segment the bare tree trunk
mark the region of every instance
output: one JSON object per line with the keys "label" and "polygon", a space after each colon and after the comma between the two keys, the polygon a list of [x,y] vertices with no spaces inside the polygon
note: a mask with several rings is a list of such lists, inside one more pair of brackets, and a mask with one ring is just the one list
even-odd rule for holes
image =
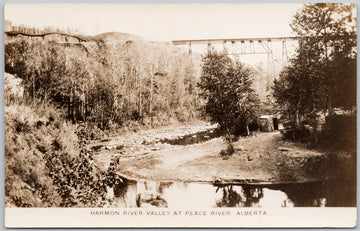
{"label": "bare tree trunk", "polygon": [[295,127],[298,128],[300,127],[300,122],[299,113],[297,110],[295,117]]}
{"label": "bare tree trunk", "polygon": [[33,78],[32,84],[33,92],[31,93],[33,93],[32,97],[34,101],[35,99],[35,80]]}
{"label": "bare tree trunk", "polygon": [[76,112],[75,103],[75,95],[76,87],[73,88],[72,99],[73,99],[72,102],[73,100],[72,105],[72,117],[73,121],[76,121],[76,115],[75,117]]}
{"label": "bare tree trunk", "polygon": [[82,111],[83,115],[82,115],[85,122],[86,119],[86,114],[87,100],[86,102],[87,98],[86,96],[87,88],[87,84],[85,81],[85,87],[83,93],[83,113]]}
{"label": "bare tree trunk", "polygon": [[104,113],[103,103],[102,96],[100,99],[100,105],[102,105],[101,109],[100,107],[101,113],[101,127],[103,130],[104,126],[104,115],[103,111]]}
{"label": "bare tree trunk", "polygon": [[183,99],[184,91],[183,93],[184,87],[184,68],[182,63],[181,62],[180,70],[180,74],[179,87],[178,85],[179,89],[179,100],[180,106],[182,109],[183,103]]}
{"label": "bare tree trunk", "polygon": [[300,109],[301,98],[300,98],[297,104],[297,106],[295,118],[295,127],[298,128],[300,127],[300,113],[299,109],[300,111],[299,107]]}
{"label": "bare tree trunk", "polygon": [[150,94],[149,108],[149,112],[151,120],[151,126],[153,122],[152,112],[152,108],[153,92],[153,85],[154,75],[152,70],[151,73],[151,79]]}
{"label": "bare tree trunk", "polygon": [[142,123],[142,93],[141,78],[141,74],[137,72],[137,73],[139,80],[139,113],[141,121]]}

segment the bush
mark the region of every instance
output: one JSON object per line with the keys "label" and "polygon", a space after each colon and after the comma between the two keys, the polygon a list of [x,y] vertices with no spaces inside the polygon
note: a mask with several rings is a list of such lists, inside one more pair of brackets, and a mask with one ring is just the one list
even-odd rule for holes
{"label": "bush", "polygon": [[4,95],[5,99],[4,100],[6,105],[10,105],[12,103],[21,103],[24,95],[24,89],[21,84],[22,82],[22,80],[21,79],[16,77],[13,75],[6,73],[4,75],[4,86],[5,84]]}
{"label": "bush", "polygon": [[[101,206],[105,203],[106,186],[120,180],[113,171],[102,171],[98,169],[93,160],[92,153],[86,148],[86,144],[88,135],[84,123],[77,126],[65,121],[63,117],[58,111],[47,105],[43,105],[35,108],[27,106],[13,106],[5,108],[5,167],[6,171],[5,182],[5,198],[7,206],[28,207],[96,207]],[[38,114],[39,111],[47,111],[44,113]]]}
{"label": "bush", "polygon": [[284,139],[295,141],[306,142],[310,141],[312,138],[310,130],[305,127],[300,127],[302,128],[289,128],[281,131],[281,132],[283,135]]}
{"label": "bush", "polygon": [[251,132],[255,131],[259,128],[258,127],[256,120],[254,121],[250,121],[248,125],[246,120],[240,119],[239,118],[235,120],[233,124],[234,124],[231,130],[231,134],[235,135],[236,136],[245,136],[250,134],[247,134],[247,125],[250,133]]}
{"label": "bush", "polygon": [[47,134],[41,134],[42,128],[38,129],[36,126],[38,121],[45,121],[46,117],[40,117],[25,106],[14,106],[5,108],[5,195],[6,204],[21,207],[48,207],[60,204],[60,199],[52,180],[48,173],[45,162],[42,157],[50,140]]}
{"label": "bush", "polygon": [[356,130],[357,126],[356,119],[356,115],[335,115],[326,118],[325,128],[321,135],[321,139],[320,141],[323,145],[345,150],[354,151],[356,150]]}
{"label": "bush", "polygon": [[315,135],[314,128],[308,125],[304,125],[298,128],[288,128],[281,131],[283,135],[284,139],[307,143],[318,146],[328,148],[334,148],[349,151],[356,152],[356,115],[334,115],[326,118],[326,122],[322,129],[318,128],[317,133],[318,139],[318,143],[314,143],[314,137]]}
{"label": "bush", "polygon": [[231,156],[235,151],[232,144],[230,143],[228,143],[227,148],[225,150],[221,150],[220,155],[225,159],[229,158],[229,156]]}

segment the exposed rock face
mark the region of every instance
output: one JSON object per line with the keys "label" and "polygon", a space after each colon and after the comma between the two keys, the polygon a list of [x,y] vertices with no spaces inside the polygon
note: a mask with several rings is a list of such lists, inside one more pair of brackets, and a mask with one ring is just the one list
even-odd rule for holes
{"label": "exposed rock face", "polygon": [[75,35],[64,33],[59,32],[47,33],[41,33],[35,34],[16,31],[5,31],[4,38],[5,44],[15,42],[19,42],[25,39],[32,41],[37,41],[46,43],[50,42],[54,42],[61,45],[68,47],[79,47],[83,49],[88,53],[96,55],[99,47],[105,44],[108,48],[114,46],[118,44],[123,44],[127,42],[131,43],[135,41],[139,42],[146,41],[140,37],[126,33],[112,32],[105,33],[94,36]]}
{"label": "exposed rock face", "polygon": [[12,31],[14,32],[5,32],[5,42],[10,42],[18,39],[22,39],[25,38],[37,41],[53,41],[61,43],[73,43],[88,42],[92,41],[85,38],[80,38],[82,37],[63,33],[55,33],[35,34],[25,34],[27,33],[18,32]]}
{"label": "exposed rock face", "polygon": [[75,44],[80,43],[84,43],[95,44],[99,42],[109,43],[123,43],[127,41],[138,41],[143,40],[141,37],[125,33],[113,32],[109,32],[101,34],[95,36],[91,36],[75,35],[57,32],[49,33],[44,33],[34,34],[15,31],[9,31],[5,33],[5,42],[10,42],[25,38],[30,39],[36,41],[44,41],[48,42],[53,41],[59,43]]}

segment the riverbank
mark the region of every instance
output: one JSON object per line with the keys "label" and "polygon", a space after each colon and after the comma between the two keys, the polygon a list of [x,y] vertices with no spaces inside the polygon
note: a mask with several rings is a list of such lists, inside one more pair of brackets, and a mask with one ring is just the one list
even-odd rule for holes
{"label": "riverbank", "polygon": [[129,133],[120,137],[116,137],[93,143],[89,146],[93,149],[99,148],[95,152],[94,159],[101,168],[107,168],[112,160],[117,159],[117,173],[130,179],[160,181],[205,182],[232,183],[273,183],[296,182],[305,182],[323,180],[328,178],[327,171],[324,170],[329,154],[318,150],[311,150],[298,144],[284,141],[280,132],[258,133],[254,136],[248,137],[240,137],[238,141],[233,143],[235,150],[234,154],[225,159],[218,153],[226,148],[226,142],[220,137],[211,139],[201,143],[186,145],[172,145],[160,142],[163,138],[173,139],[215,127],[208,124],[203,124],[196,126],[187,126],[157,129],[150,129],[145,131]]}

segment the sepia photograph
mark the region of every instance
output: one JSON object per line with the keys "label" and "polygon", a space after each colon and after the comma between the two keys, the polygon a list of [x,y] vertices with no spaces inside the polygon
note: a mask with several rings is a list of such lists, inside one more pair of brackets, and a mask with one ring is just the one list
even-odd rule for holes
{"label": "sepia photograph", "polygon": [[[7,227],[294,227],[356,227],[357,184],[357,5],[353,3],[299,3],[7,3],[4,7],[4,54],[5,218]],[[37,219],[44,213],[53,219]],[[101,222],[111,218],[114,223]],[[67,219],[57,219],[62,213]]]}

